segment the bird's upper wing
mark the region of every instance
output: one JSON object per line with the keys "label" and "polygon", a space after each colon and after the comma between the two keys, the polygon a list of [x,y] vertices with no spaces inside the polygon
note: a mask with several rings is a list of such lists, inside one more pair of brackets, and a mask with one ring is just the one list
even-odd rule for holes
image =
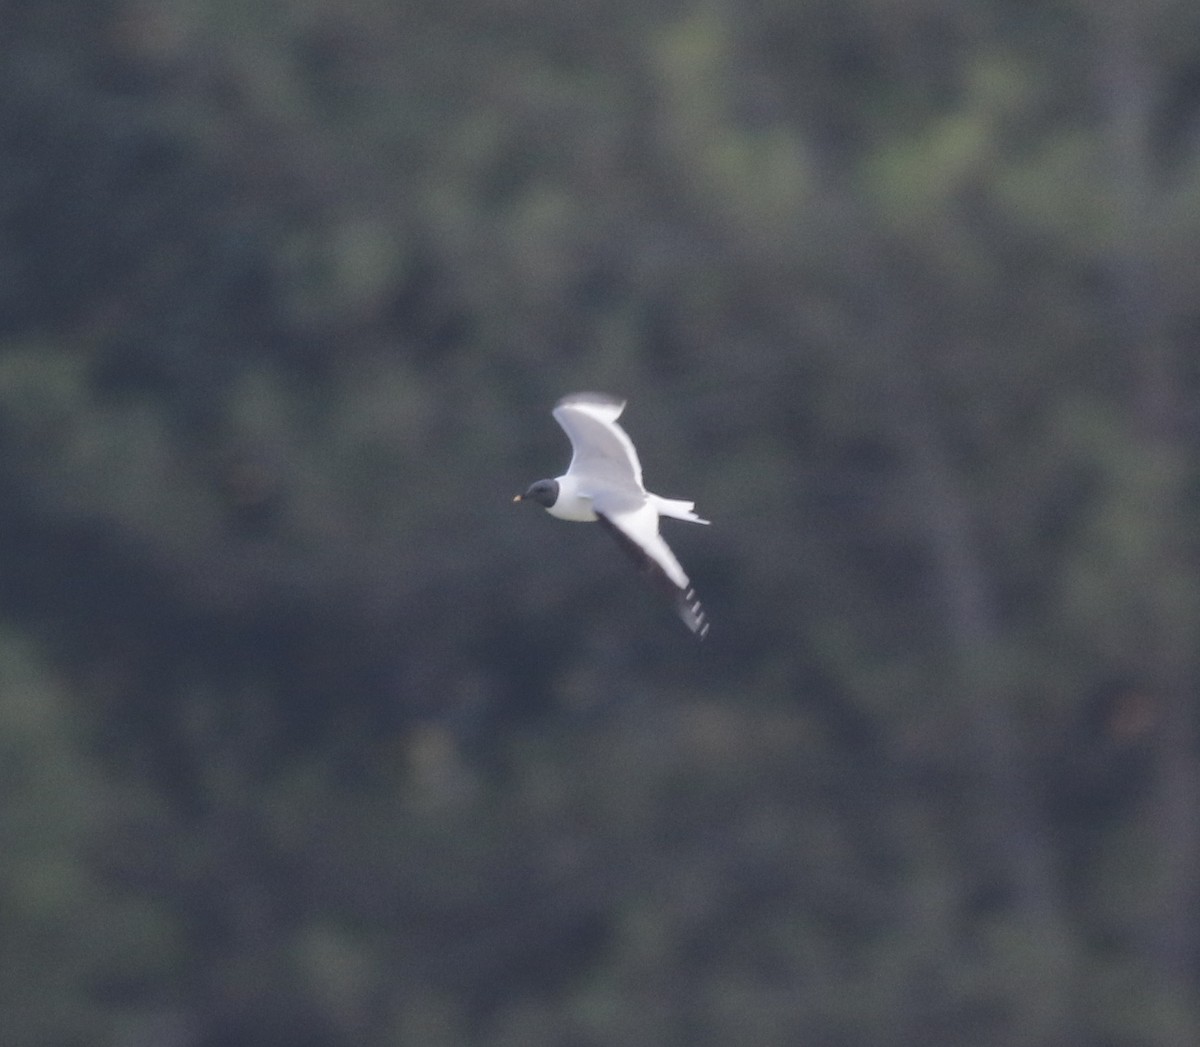
{"label": "bird's upper wing", "polygon": [[675,604],[677,612],[688,627],[702,639],[709,627],[706,614],[681,565],[659,533],[657,511],[651,503],[609,497],[597,498],[593,503],[598,520],[640,568]]}
{"label": "bird's upper wing", "polygon": [[570,439],[574,451],[568,472],[599,484],[644,491],[641,466],[632,441],[617,421],[626,402],[601,394],[584,393],[563,397],[553,409],[553,415]]}

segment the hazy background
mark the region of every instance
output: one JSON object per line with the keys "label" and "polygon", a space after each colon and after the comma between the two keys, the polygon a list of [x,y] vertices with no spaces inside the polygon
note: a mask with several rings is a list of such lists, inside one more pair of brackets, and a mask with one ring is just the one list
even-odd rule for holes
{"label": "hazy background", "polygon": [[[1196,730],[1200,609],[1200,6],[1180,0],[607,0],[0,0],[0,1034],[6,1047],[941,1047],[1191,1047],[1200,1041],[1200,778]],[[569,447],[547,411],[564,392],[620,393],[653,490],[694,499],[713,527],[666,526],[713,619],[708,642],[697,643],[598,528],[572,527],[509,501],[533,479],[562,471]]]}

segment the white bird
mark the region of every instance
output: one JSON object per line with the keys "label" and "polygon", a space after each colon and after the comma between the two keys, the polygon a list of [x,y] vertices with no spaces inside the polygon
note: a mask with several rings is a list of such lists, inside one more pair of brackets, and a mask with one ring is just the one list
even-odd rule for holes
{"label": "white bird", "polygon": [[669,499],[647,492],[643,484],[641,466],[632,441],[617,421],[625,406],[625,401],[597,393],[578,393],[561,398],[552,413],[571,441],[574,453],[566,473],[553,479],[538,480],[513,501],[531,500],[543,506],[552,516],[571,521],[599,521],[642,570],[667,591],[684,623],[701,639],[707,634],[710,623],[680,563],[659,533],[659,518],[663,516],[703,524],[710,523],[695,514],[693,501]]}

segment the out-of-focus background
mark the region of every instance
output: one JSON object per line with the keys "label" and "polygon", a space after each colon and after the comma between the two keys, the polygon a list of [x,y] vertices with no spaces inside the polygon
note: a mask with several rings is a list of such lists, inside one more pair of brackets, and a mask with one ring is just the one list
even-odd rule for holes
{"label": "out-of-focus background", "polygon": [[[772,1047],[1190,1047],[1200,1041],[1200,781],[1196,727],[1200,618],[1200,6],[1123,0],[609,0],[8,0],[0,4],[0,1011],[5,1047]],[[666,525],[713,618],[708,642],[697,643],[598,529],[557,523],[511,495],[566,466],[568,445],[547,411],[564,392],[622,393],[652,490],[695,499],[712,528]]]}

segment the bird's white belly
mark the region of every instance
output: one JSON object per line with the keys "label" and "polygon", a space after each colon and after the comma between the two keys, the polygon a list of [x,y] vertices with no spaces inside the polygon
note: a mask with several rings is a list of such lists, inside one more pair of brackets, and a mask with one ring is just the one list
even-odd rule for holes
{"label": "bird's white belly", "polygon": [[546,509],[551,515],[564,520],[580,522],[594,522],[597,518],[592,506],[592,499],[580,493],[574,477],[567,475],[556,478],[559,485],[559,495],[554,505]]}

